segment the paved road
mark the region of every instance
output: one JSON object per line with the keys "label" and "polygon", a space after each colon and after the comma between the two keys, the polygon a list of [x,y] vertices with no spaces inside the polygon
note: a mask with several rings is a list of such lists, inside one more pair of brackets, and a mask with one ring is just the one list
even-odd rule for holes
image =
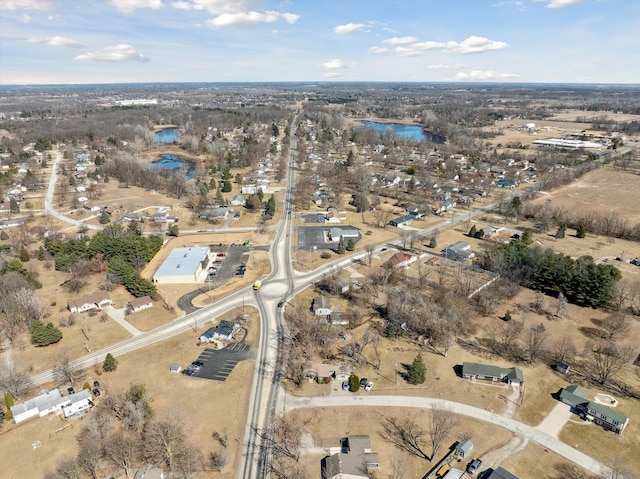
{"label": "paved road", "polygon": [[304,398],[286,395],[285,402],[285,411],[290,411],[302,408],[343,407],[373,406],[378,407],[404,407],[429,409],[434,408],[444,408],[454,413],[485,421],[506,429],[528,440],[536,443],[547,449],[596,474],[602,474],[611,471],[608,467],[585,454],[557,439],[533,427],[495,413],[476,407],[452,401],[435,398],[431,398],[404,396],[366,396],[362,395],[338,396],[328,396],[308,398]]}

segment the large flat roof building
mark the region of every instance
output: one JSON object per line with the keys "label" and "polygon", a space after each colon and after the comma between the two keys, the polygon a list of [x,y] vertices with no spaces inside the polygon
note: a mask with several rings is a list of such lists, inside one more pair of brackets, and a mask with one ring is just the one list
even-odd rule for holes
{"label": "large flat roof building", "polygon": [[175,248],[169,255],[154,275],[153,280],[154,283],[163,284],[176,283],[187,284],[196,283],[200,274],[208,264],[210,251],[208,247],[194,247]]}

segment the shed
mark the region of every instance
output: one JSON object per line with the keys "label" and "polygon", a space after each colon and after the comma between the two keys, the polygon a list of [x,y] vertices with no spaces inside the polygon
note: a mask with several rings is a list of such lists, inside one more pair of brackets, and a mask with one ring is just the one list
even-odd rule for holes
{"label": "shed", "polygon": [[455,454],[461,457],[461,458],[465,458],[468,457],[473,449],[473,443],[468,439],[464,439],[464,440],[457,443],[455,450]]}
{"label": "shed", "polygon": [[177,374],[181,372],[182,371],[182,367],[181,366],[176,364],[172,364],[170,367],[170,372],[173,373]]}
{"label": "shed", "polygon": [[571,367],[567,364],[563,362],[558,362],[556,365],[556,370],[561,373],[563,374],[567,374],[569,372],[570,368]]}
{"label": "shed", "polygon": [[138,298],[136,298],[128,302],[128,306],[129,312],[136,312],[153,307],[153,301],[148,295]]}

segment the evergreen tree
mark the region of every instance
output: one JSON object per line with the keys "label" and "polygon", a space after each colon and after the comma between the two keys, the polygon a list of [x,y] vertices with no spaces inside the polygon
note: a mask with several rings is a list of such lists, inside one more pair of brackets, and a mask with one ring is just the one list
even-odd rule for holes
{"label": "evergreen tree", "polygon": [[469,237],[475,238],[477,233],[477,230],[476,225],[473,225],[470,230],[468,234]]}
{"label": "evergreen tree", "polygon": [[11,197],[10,200],[10,213],[20,213],[20,207],[18,201],[13,197]]}
{"label": "evergreen tree", "polygon": [[418,354],[414,359],[411,366],[409,371],[408,382],[413,385],[422,384],[425,382],[426,376],[426,367],[423,361],[421,354]]}
{"label": "evergreen tree", "polygon": [[46,324],[40,321],[34,321],[31,326],[31,335],[32,341],[36,346],[43,347],[56,343],[62,339],[62,332],[50,322]]}
{"label": "evergreen tree", "polygon": [[555,235],[556,238],[559,239],[563,239],[565,236],[565,234],[567,227],[565,224],[561,224],[558,229]]}
{"label": "evergreen tree", "polygon": [[429,244],[430,249],[431,248],[435,248],[437,245],[437,241],[435,237],[431,237]]}
{"label": "evergreen tree", "polygon": [[576,237],[581,239],[586,237],[586,227],[583,225],[579,225],[576,231]]}
{"label": "evergreen tree", "polygon": [[230,181],[228,180],[224,180],[223,185],[221,191],[224,193],[233,191],[232,190],[232,185]]}
{"label": "evergreen tree", "polygon": [[39,261],[43,261],[45,258],[45,251],[43,246],[42,245],[38,248],[37,255],[38,256],[36,256]]}
{"label": "evergreen tree", "polygon": [[274,195],[272,195],[267,202],[265,208],[265,215],[269,217],[273,217],[275,215],[276,205],[275,199]]}
{"label": "evergreen tree", "polygon": [[337,254],[345,254],[346,250],[343,236],[340,236],[339,244],[338,245]]}
{"label": "evergreen tree", "polygon": [[179,227],[177,224],[173,224],[169,226],[168,231],[168,235],[171,236],[175,236],[175,237],[179,236]]}
{"label": "evergreen tree", "polygon": [[525,229],[525,231],[524,231],[521,239],[523,243],[527,245],[531,245],[533,243],[533,239],[532,234],[530,229]]}
{"label": "evergreen tree", "polygon": [[6,392],[4,395],[4,399],[5,405],[7,410],[4,416],[4,418],[8,421],[12,420],[13,416],[12,412],[10,408],[14,405],[14,401],[13,398],[10,393]]}
{"label": "evergreen tree", "polygon": [[117,359],[113,357],[112,353],[108,353],[105,358],[104,362],[103,363],[103,371],[108,372],[112,372],[116,370],[117,368],[118,363]]}
{"label": "evergreen tree", "polygon": [[28,251],[23,245],[20,250],[19,258],[22,263],[25,263],[29,261],[30,260],[30,256]]}
{"label": "evergreen tree", "polygon": [[108,214],[106,210],[103,210],[100,216],[99,220],[100,224],[106,224],[110,223],[111,219],[109,214]]}
{"label": "evergreen tree", "polygon": [[349,238],[349,239],[346,246],[346,250],[349,251],[354,251],[355,249],[355,244],[353,239],[351,238]]}

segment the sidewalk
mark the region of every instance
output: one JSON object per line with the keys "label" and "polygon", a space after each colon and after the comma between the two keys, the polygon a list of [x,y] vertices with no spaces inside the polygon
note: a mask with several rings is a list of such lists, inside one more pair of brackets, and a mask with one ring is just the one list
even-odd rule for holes
{"label": "sidewalk", "polygon": [[117,309],[110,305],[103,307],[103,310],[108,316],[119,324],[125,329],[133,336],[137,336],[143,333],[125,320],[125,308]]}

